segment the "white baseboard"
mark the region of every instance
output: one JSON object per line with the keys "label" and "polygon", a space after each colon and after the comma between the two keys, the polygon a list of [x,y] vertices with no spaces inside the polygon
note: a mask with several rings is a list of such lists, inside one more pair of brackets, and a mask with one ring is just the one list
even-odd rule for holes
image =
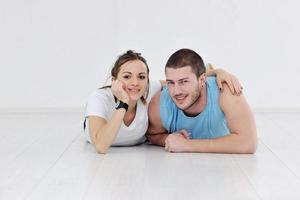
{"label": "white baseboard", "polygon": [[[84,108],[82,107],[50,107],[52,108],[47,107],[21,108],[17,108],[13,107],[15,108],[0,108],[0,114],[3,113],[12,113],[10,114],[27,113],[74,113],[83,114],[84,112]],[[300,113],[300,108],[298,107],[294,107],[282,108],[284,107],[278,108],[269,108],[260,107],[256,108],[252,108],[253,112],[256,113]]]}
{"label": "white baseboard", "polygon": [[257,108],[252,108],[253,112],[256,113],[300,113],[300,108],[298,107],[289,107],[267,108],[259,107]]}
{"label": "white baseboard", "polygon": [[26,107],[28,108],[0,108],[0,114],[3,113],[7,113],[7,114],[11,113],[12,114],[16,114],[21,113],[19,114],[26,113],[77,113],[79,114],[84,113],[84,108],[82,107],[50,107],[52,108],[46,107],[38,107],[30,108]]}

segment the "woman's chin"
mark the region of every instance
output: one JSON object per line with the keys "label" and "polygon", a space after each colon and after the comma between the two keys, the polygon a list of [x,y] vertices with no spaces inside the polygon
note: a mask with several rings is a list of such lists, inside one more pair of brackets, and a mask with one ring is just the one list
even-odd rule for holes
{"label": "woman's chin", "polygon": [[137,100],[141,99],[142,95],[130,95],[130,100],[133,101],[139,101]]}

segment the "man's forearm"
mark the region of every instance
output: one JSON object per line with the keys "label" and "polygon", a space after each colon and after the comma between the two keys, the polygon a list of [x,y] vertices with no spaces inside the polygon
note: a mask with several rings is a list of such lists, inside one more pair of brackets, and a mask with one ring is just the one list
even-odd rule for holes
{"label": "man's forearm", "polygon": [[193,139],[189,140],[189,147],[188,151],[191,152],[214,153],[241,153],[250,154],[255,152],[257,143],[255,138],[246,140],[239,137],[239,136],[235,134],[231,134],[226,136],[218,138],[212,139]]}
{"label": "man's forearm", "polygon": [[146,134],[147,139],[152,143],[152,144],[161,146],[165,146],[165,141],[167,137],[169,134],[162,133],[160,134]]}

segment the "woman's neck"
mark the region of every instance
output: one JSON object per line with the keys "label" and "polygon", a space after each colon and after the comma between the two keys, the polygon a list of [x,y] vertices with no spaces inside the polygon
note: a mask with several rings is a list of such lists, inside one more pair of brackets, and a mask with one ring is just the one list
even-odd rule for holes
{"label": "woman's neck", "polygon": [[135,101],[129,101],[128,105],[128,109],[126,113],[125,114],[123,121],[126,126],[130,126],[130,125],[134,119],[136,115],[137,101],[133,102]]}

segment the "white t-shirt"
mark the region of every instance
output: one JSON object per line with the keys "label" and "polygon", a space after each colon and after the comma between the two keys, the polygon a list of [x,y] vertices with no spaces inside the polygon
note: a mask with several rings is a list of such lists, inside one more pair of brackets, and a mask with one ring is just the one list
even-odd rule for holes
{"label": "white t-shirt", "polygon": [[[112,145],[113,146],[118,146],[133,145],[137,144],[142,143],[146,140],[145,136],[148,126],[148,105],[151,99],[155,93],[161,89],[161,85],[159,81],[150,81],[149,88],[149,93],[147,99],[147,104],[143,104],[141,100],[138,100],[135,118],[129,126],[126,126],[123,121]],[[88,99],[85,110],[85,117],[92,116],[98,116],[108,120],[112,117],[112,115],[115,110],[116,105],[114,97],[110,88],[106,88],[104,89],[98,89],[91,94]],[[86,127],[84,133],[88,141],[91,142],[88,125],[88,119],[86,119]]]}

